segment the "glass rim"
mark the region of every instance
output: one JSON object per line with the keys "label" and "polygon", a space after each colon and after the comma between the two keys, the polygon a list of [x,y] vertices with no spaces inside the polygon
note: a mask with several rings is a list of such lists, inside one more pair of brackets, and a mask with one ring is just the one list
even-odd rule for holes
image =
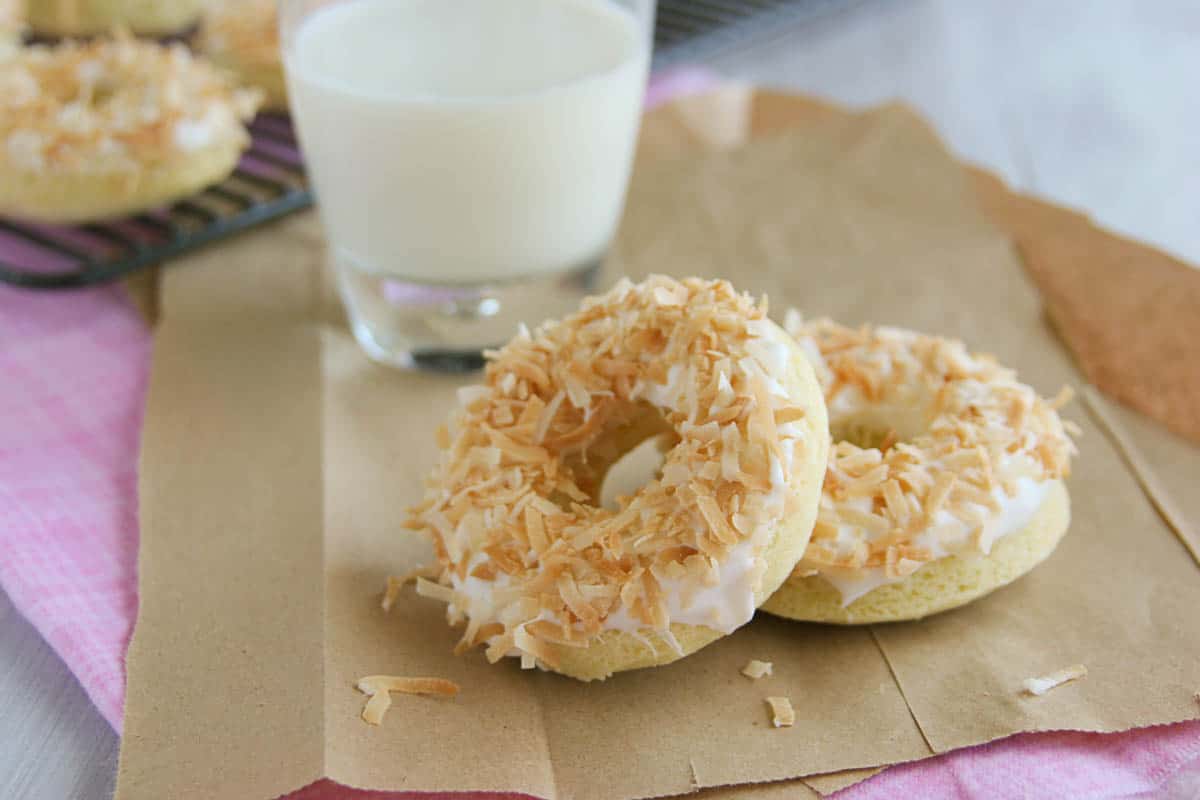
{"label": "glass rim", "polygon": [[[591,72],[569,81],[548,86],[505,93],[470,95],[445,95],[434,93],[366,90],[339,80],[330,80],[329,76],[295,68],[292,60],[293,40],[303,21],[287,22],[285,12],[278,17],[282,66],[286,76],[302,75],[304,80],[325,89],[355,96],[361,99],[381,100],[442,107],[491,105],[497,106],[538,100],[547,96],[601,80],[627,67],[629,62],[619,62],[605,69]],[[648,72],[653,48],[654,16],[652,12],[647,19],[636,18],[642,44],[638,51],[643,69]],[[303,18],[354,2],[381,2],[381,0],[327,0],[303,14]],[[650,10],[656,8],[657,0],[631,0],[634,4]],[[282,9],[305,1],[303,0],[280,0]],[[609,4],[620,7],[624,6],[617,0],[606,0]]]}

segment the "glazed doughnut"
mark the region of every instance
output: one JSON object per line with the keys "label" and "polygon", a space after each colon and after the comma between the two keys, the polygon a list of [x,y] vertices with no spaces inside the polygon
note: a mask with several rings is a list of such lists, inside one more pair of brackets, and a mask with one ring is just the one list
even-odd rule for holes
{"label": "glazed doughnut", "polygon": [[[675,661],[743,625],[792,570],[811,534],[828,448],[828,427],[818,382],[794,341],[765,317],[764,308],[722,282],[653,277],[638,285],[623,281],[607,294],[584,302],[581,311],[531,333],[524,331],[489,358],[485,384],[460,391],[460,408],[441,435],[442,459],[408,525],[431,536],[440,567],[438,583],[418,581],[418,593],[447,602],[450,623],[466,623],[459,649],[482,645],[492,663],[506,656],[583,680],[602,679],[614,672]],[[665,432],[674,440],[657,477],[613,508],[597,507],[607,469],[639,443]]]}
{"label": "glazed doughnut", "polygon": [[206,9],[199,44],[205,55],[218,65],[234,74],[242,84],[260,88],[265,93],[264,108],[271,110],[286,110],[288,106],[285,82],[282,66],[276,0],[213,0]]}
{"label": "glazed doughnut", "polygon": [[763,610],[792,619],[851,624],[913,619],[960,606],[1020,577],[1050,555],[1069,525],[1069,499],[1063,483],[1074,447],[1055,408],[990,357],[970,354],[961,342],[890,328],[850,329],[825,320],[805,324],[794,314],[785,323],[811,360],[822,383],[834,441],[815,530],[805,555],[785,585],[763,606]]}
{"label": "glazed doughnut", "polygon": [[0,65],[0,214],[47,222],[91,221],[142,211],[196,191],[227,177],[250,140],[242,122],[253,116],[258,100],[256,91],[234,90],[212,66],[193,58],[182,45],[162,46],[121,37],[115,40],[30,47]]}
{"label": "glazed doughnut", "polygon": [[199,20],[204,0],[28,0],[27,17],[34,34],[44,37],[58,38],[69,37],[84,37],[107,34],[117,29],[124,29],[138,35],[160,37],[183,33],[193,27]]}

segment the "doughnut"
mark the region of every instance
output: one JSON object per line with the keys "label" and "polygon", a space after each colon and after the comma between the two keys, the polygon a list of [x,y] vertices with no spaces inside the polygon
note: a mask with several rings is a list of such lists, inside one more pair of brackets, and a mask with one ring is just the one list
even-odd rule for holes
{"label": "doughnut", "polygon": [[1070,395],[1065,391],[1056,402],[1047,402],[990,356],[970,354],[962,342],[886,327],[850,329],[824,319],[807,323],[791,313],[784,324],[814,365],[823,388],[833,439],[816,525],[803,558],[782,588],[762,607],[767,612],[795,620],[855,624],[915,619],[960,606],[1020,577],[1049,556],[1068,528],[1069,500],[1063,481],[1075,448],[1056,410]]}
{"label": "doughnut", "polygon": [[[460,390],[459,407],[438,436],[443,455],[407,525],[431,538],[440,570],[436,581],[418,580],[417,593],[446,602],[448,621],[466,625],[457,649],[483,646],[489,662],[516,656],[524,668],[543,668],[582,680],[603,679],[618,671],[670,663],[738,629],[794,568],[811,534],[829,445],[827,422],[818,382],[795,342],[765,316],[765,308],[723,282],[655,276],[637,285],[623,279],[607,294],[584,301],[580,311],[530,332],[525,329],[488,359],[484,384]],[[673,442],[656,477],[609,509],[597,502],[607,469],[641,442],[664,433]]]}
{"label": "doughnut", "polygon": [[215,68],[192,57],[182,45],[163,46],[122,37],[112,40],[30,47],[0,64],[0,214],[46,222],[92,221],[142,211],[197,191],[230,175],[250,139],[242,122],[253,116],[258,100],[256,91],[233,89]]}
{"label": "doughnut", "polygon": [[0,60],[7,58],[17,51],[20,44],[20,39],[23,22],[23,16],[17,0],[0,0]]}
{"label": "doughnut", "polygon": [[27,11],[28,22],[36,35],[49,38],[84,37],[107,34],[119,28],[141,36],[163,37],[187,31],[197,23],[203,9],[204,0],[29,0]]}
{"label": "doughnut", "polygon": [[214,0],[206,10],[199,41],[200,50],[212,61],[235,75],[242,84],[260,88],[265,94],[264,109],[282,111],[288,109],[288,104],[281,57],[276,0]]}

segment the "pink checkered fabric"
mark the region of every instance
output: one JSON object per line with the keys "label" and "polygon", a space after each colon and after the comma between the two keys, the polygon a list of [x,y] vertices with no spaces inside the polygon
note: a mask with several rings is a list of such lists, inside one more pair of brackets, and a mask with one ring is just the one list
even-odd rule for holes
{"label": "pink checkered fabric", "polygon": [[150,343],[149,333],[121,290],[110,288],[61,293],[38,293],[0,287],[0,583],[18,610],[29,619],[78,678],[103,716],[119,730],[124,693],[124,655],[136,612],[136,555],[137,551],[136,466]]}
{"label": "pink checkered fabric", "polygon": [[[119,289],[109,288],[47,295],[0,287],[0,585],[73,672],[105,718],[120,731],[124,686],[124,655],[136,613],[136,466],[151,339],[139,316]],[[992,798],[1069,797],[1112,798],[1154,794],[1185,765],[1200,760],[1200,721],[1112,735],[1069,733],[1026,735],[891,769],[838,795],[840,800],[872,800],[897,797]],[[289,796],[293,800],[393,800],[398,797],[461,798],[469,795],[358,792],[324,781]],[[655,103],[712,85],[708,76],[690,70],[655,80],[648,99]],[[520,795],[476,794],[476,800],[507,800]]]}

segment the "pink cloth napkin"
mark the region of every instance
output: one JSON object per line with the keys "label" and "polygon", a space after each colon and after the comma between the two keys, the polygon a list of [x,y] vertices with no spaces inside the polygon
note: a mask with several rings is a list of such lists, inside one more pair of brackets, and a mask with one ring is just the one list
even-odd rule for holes
{"label": "pink cloth napkin", "polygon": [[[0,286],[0,586],[72,670],[103,716],[120,732],[124,694],[124,656],[136,613],[136,562],[137,558],[136,469],[151,338],[136,311],[117,287],[45,295]],[[1155,792],[1183,766],[1200,758],[1200,721],[1109,735],[1062,733],[1026,735],[891,769],[838,795],[839,800],[868,800],[906,796],[961,798],[1085,797],[1115,798]],[[353,791],[324,781],[291,795],[292,800],[389,800],[400,797],[452,798],[466,795],[420,795]],[[647,99],[651,105],[711,85],[703,72],[683,71],[655,79]],[[518,795],[474,794],[472,798],[514,798]]]}

